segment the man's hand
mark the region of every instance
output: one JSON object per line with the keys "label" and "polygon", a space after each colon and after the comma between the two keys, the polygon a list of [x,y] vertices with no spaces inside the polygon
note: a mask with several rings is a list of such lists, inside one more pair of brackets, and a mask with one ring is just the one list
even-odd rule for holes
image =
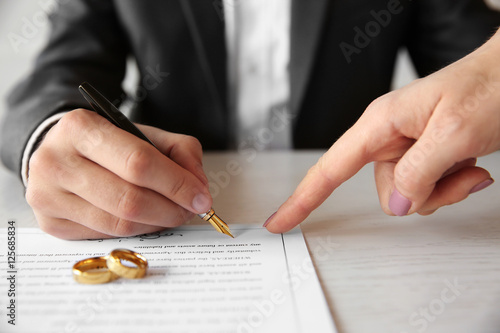
{"label": "man's hand", "polygon": [[148,143],[116,127],[94,112],[80,109],[68,113],[48,132],[42,143],[30,159],[28,183],[26,197],[34,212],[41,229],[54,236],[66,239],[81,239],[126,236],[152,232],[180,225],[196,214],[207,212],[213,203],[208,190],[208,182],[202,168],[202,151],[200,143],[193,137],[170,133],[152,127],[140,126],[141,130],[153,141],[160,151]]}
{"label": "man's hand", "polygon": [[337,187],[355,174],[367,163],[375,161],[375,178],[381,206],[386,213],[392,215],[429,214],[441,207],[461,201],[470,194],[484,188],[494,182],[487,171],[475,166],[476,158],[500,149],[500,67],[497,60],[500,49],[500,37],[499,33],[481,48],[463,59],[434,74],[381,97],[372,103],[354,126],[347,131],[320,159],[310,170],[293,194],[265,224],[269,231],[277,233],[288,231],[300,223],[332,193]]}

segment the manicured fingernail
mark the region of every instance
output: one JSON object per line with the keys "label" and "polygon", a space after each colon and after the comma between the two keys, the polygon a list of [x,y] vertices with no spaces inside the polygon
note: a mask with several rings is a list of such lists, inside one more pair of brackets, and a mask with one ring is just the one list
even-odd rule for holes
{"label": "manicured fingernail", "polygon": [[471,189],[469,193],[470,194],[478,192],[484,189],[494,183],[494,180],[490,178],[478,184]]}
{"label": "manicured fingernail", "polygon": [[263,227],[267,227],[267,225],[271,222],[273,218],[276,214],[276,212],[272,214],[266,221],[263,225]]}
{"label": "manicured fingernail", "polygon": [[200,213],[204,213],[210,210],[211,206],[210,202],[210,198],[207,195],[200,193],[194,197],[192,204],[193,209],[197,212]]}
{"label": "manicured fingernail", "polygon": [[410,209],[412,204],[411,201],[406,198],[402,195],[401,196],[400,192],[396,189],[395,188],[389,200],[389,207],[392,212],[396,215],[399,216],[403,216],[407,215],[407,214]]}

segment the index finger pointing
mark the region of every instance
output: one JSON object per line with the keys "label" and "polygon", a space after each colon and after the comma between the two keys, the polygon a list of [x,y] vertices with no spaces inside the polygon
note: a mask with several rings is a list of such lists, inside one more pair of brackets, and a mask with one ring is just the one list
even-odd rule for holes
{"label": "index finger pointing", "polygon": [[290,230],[301,222],[315,209],[340,185],[359,171],[369,160],[370,155],[367,150],[366,137],[363,133],[363,124],[357,123],[342,136],[318,161],[314,166],[310,168],[307,174],[292,195],[265,224],[268,230],[275,233],[285,232]]}

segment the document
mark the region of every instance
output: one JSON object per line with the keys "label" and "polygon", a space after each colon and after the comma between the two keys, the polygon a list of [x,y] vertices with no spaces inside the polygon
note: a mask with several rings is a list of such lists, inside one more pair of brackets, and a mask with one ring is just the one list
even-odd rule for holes
{"label": "document", "polygon": [[[247,333],[260,332],[336,332],[330,313],[299,227],[286,234],[272,234],[260,227],[233,224],[234,239],[215,232],[210,225],[186,226],[134,237],[98,240],[64,241],[32,228],[19,228],[16,232],[15,264],[9,268],[6,252],[0,253],[0,332],[49,332],[53,333],[96,332],[116,333],[159,332]],[[142,279],[118,279],[106,284],[94,285],[79,284],[72,278],[72,265],[85,258],[108,255],[115,248],[125,248],[142,254],[149,262],[148,274]],[[0,229],[0,247],[7,249],[7,229]],[[15,326],[8,322],[9,316],[12,299],[15,305]],[[15,297],[4,297],[11,286],[13,276],[15,280]]]}

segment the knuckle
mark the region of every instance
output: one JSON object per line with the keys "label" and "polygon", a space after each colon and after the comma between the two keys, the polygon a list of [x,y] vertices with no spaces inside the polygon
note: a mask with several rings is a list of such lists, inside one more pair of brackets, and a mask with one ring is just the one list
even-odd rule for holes
{"label": "knuckle", "polygon": [[136,183],[140,183],[145,176],[148,172],[152,163],[152,157],[148,153],[141,149],[137,149],[133,148],[128,153],[125,159],[125,169],[127,174],[132,182]]}
{"label": "knuckle", "polygon": [[58,158],[51,150],[40,147],[37,151],[34,152],[29,161],[28,173],[29,173],[28,181],[35,179],[51,180],[50,184],[52,185],[56,183],[64,184],[68,182],[79,173],[70,171],[79,165],[79,157],[72,155],[68,155],[63,158],[63,160],[58,160]]}
{"label": "knuckle", "polygon": [[141,190],[135,187],[131,187],[124,191],[120,197],[118,201],[117,208],[118,215],[123,218],[127,220],[137,220],[141,215],[143,211],[144,206],[141,199],[142,195]]}
{"label": "knuckle", "polygon": [[168,226],[171,227],[177,227],[183,224],[194,217],[194,214],[179,206],[177,206],[175,212],[171,221],[169,221]]}
{"label": "knuckle", "polygon": [[324,170],[325,170],[327,163],[325,154],[324,154],[318,159],[317,163],[309,170],[312,172],[316,171],[321,172]]}
{"label": "knuckle", "polygon": [[[44,217],[37,217],[37,221],[40,229],[44,232],[60,239],[67,240],[74,239],[68,233],[65,228],[61,228],[60,224],[64,222],[62,221],[54,220],[55,219]],[[74,223],[71,221],[64,221],[66,223]]]}
{"label": "knuckle", "polygon": [[425,175],[421,169],[421,164],[426,161],[419,150],[413,150],[408,154],[404,156],[396,165],[394,171],[394,181],[399,189],[400,186],[408,191],[412,191],[418,188],[422,183],[424,179]]}
{"label": "knuckle", "polygon": [[28,164],[28,168],[30,176],[35,175],[39,173],[43,173],[43,170],[47,170],[50,167],[52,160],[49,155],[46,149],[45,149],[41,147],[37,150],[36,150],[30,158]]}
{"label": "knuckle", "polygon": [[174,158],[177,156],[181,156],[187,151],[192,152],[201,157],[202,153],[202,146],[199,140],[192,136],[180,134],[174,134],[177,136],[176,143],[172,146],[168,155]]}
{"label": "knuckle", "polygon": [[298,216],[308,216],[314,208],[314,204],[307,198],[303,196],[293,196],[288,199],[292,199],[292,203],[295,210]]}
{"label": "knuckle", "polygon": [[29,184],[26,191],[25,196],[27,202],[33,209],[38,211],[39,210],[43,208],[46,208],[49,202],[48,201],[49,195],[48,197],[43,189],[43,188]]}
{"label": "knuckle", "polygon": [[117,217],[110,223],[110,231],[107,233],[109,234],[116,237],[125,237],[132,236],[136,234],[136,224],[128,220]]}
{"label": "knuckle", "polygon": [[87,126],[90,120],[90,111],[82,109],[78,109],[69,112],[64,115],[58,122],[57,127],[64,132],[72,132]]}
{"label": "knuckle", "polygon": [[433,130],[432,136],[435,140],[446,141],[454,138],[458,134],[464,131],[466,124],[465,119],[456,112],[452,111],[449,111],[434,122],[436,127]]}
{"label": "knuckle", "polygon": [[51,219],[49,219],[42,217],[37,217],[37,221],[40,229],[46,233],[56,237],[63,238],[59,235],[58,228],[53,224]]}
{"label": "knuckle", "polygon": [[411,168],[406,165],[397,165],[395,172],[396,177],[395,178],[395,184],[397,188],[401,190],[404,189],[405,192],[410,193],[414,193],[419,187],[422,183],[422,176],[420,172],[415,168]]}
{"label": "knuckle", "polygon": [[390,104],[392,99],[393,99],[390,94],[385,94],[387,95],[383,95],[377,98],[370,103],[366,109],[365,112],[375,112],[380,109],[385,107],[386,103],[388,103]]}
{"label": "knuckle", "polygon": [[397,96],[395,92],[391,92],[377,98],[370,103],[364,112],[368,115],[373,113],[377,114],[386,110],[393,110],[394,106],[398,106]]}
{"label": "knuckle", "polygon": [[179,176],[181,177],[177,177],[173,183],[171,184],[169,192],[171,197],[176,197],[180,196],[183,191],[185,186],[187,182],[186,178],[183,176]]}
{"label": "knuckle", "polygon": [[334,182],[330,174],[330,169],[331,165],[329,161],[329,156],[325,153],[319,158],[317,162],[308,172],[308,173],[312,174],[316,174],[320,176],[322,181],[322,183],[324,183],[328,186],[333,186]]}
{"label": "knuckle", "polygon": [[184,140],[186,145],[193,148],[193,149],[201,151],[202,150],[202,146],[199,140],[196,138],[192,136],[186,135],[185,134],[183,138]]}
{"label": "knuckle", "polygon": [[99,116],[94,112],[82,109],[76,109],[78,110],[71,111],[64,115],[52,129],[48,133],[49,140],[54,141],[58,145],[63,144],[67,142],[83,152],[96,145],[96,141],[103,140],[100,136],[100,131],[95,129],[98,127]]}

